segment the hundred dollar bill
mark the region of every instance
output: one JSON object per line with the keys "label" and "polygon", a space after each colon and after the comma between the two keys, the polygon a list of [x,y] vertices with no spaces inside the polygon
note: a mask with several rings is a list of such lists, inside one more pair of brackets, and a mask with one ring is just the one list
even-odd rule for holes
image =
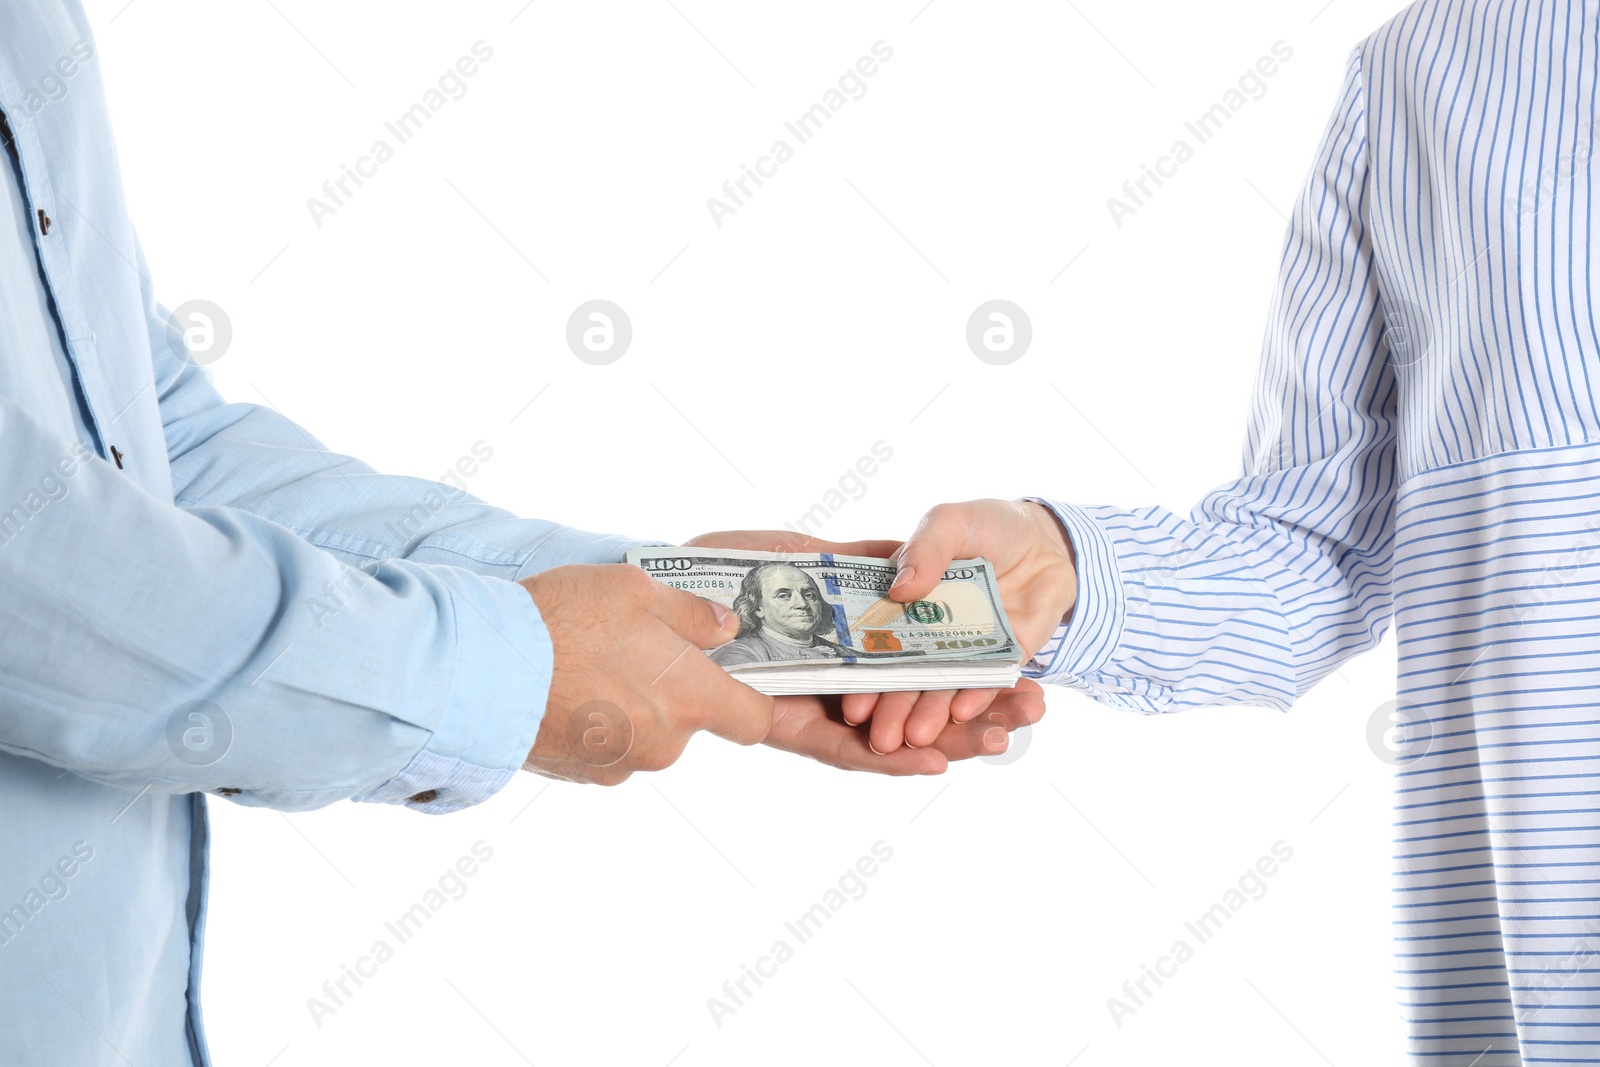
{"label": "hundred dollar bill", "polygon": [[737,638],[708,653],[711,659],[756,689],[771,694],[829,693],[1011,686],[1019,676],[1020,650],[1005,614],[992,565],[983,559],[953,561],[936,589],[922,600],[903,605],[887,597],[897,569],[889,560],[827,554],[799,555],[701,548],[659,547],[629,550],[626,559],[664,583],[732,608],[742,623]]}

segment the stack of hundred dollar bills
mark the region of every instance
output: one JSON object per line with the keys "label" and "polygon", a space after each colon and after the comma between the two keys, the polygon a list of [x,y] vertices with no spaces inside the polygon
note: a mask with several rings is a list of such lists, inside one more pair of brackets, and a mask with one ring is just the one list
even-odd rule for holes
{"label": "stack of hundred dollar bills", "polygon": [[1021,650],[1006,618],[992,565],[982,558],[952,562],[939,585],[924,599],[903,605],[887,596],[897,568],[890,560],[826,554],[788,554],[685,547],[629,549],[626,559],[666,584],[724,605],[741,617],[739,636],[707,654],[744,683],[768,695],[790,695],[1011,687],[1020,676]]}

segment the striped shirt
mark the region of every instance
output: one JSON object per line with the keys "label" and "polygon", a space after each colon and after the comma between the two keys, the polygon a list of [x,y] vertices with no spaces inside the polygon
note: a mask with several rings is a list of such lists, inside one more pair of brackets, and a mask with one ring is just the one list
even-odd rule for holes
{"label": "striped shirt", "polygon": [[1414,1064],[1479,1065],[1600,1063],[1600,609],[1600,333],[1594,267],[1597,89],[1600,84],[1600,0],[1421,0],[1402,11],[1352,52],[1340,98],[1294,211],[1277,278],[1240,477],[1209,494],[1186,519],[1162,509],[1053,506],[1076,543],[1080,572],[1079,606],[1030,671],[1114,705],[1152,713],[1231,702],[1285,708],[1348,657],[1374,646],[1394,618],[1398,647],[1397,712],[1408,724],[1397,774],[1393,838],[1397,990]]}

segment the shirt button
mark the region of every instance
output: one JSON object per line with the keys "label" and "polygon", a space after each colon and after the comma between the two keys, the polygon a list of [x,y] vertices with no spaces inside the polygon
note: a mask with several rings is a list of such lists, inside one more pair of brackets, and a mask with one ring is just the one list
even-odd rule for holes
{"label": "shirt button", "polygon": [[437,799],[439,792],[435,789],[429,789],[418,793],[408,798],[409,802],[424,804],[429,803]]}
{"label": "shirt button", "polygon": [[47,235],[53,222],[42,208],[37,211],[40,230],[42,235]]}
{"label": "shirt button", "polygon": [[217,794],[221,796],[227,796],[229,797],[239,795],[243,790],[239,788],[229,787],[223,787],[216,790]]}

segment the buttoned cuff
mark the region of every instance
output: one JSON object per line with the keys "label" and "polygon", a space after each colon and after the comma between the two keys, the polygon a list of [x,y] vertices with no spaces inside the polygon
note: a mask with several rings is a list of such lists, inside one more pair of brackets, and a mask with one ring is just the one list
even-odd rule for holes
{"label": "buttoned cuff", "polygon": [[1127,598],[1114,542],[1094,514],[1098,509],[1073,506],[1037,497],[1024,498],[1050,508],[1070,537],[1075,554],[1078,585],[1076,600],[1070,617],[1023,669],[1024,676],[1072,685],[1102,669],[1119,645],[1127,614]]}
{"label": "buttoned cuff", "polygon": [[425,745],[397,775],[355,801],[400,804],[429,814],[445,814],[481,803],[508,784],[525,761],[539,729],[553,671],[552,645],[548,632],[529,592],[515,583],[462,572],[451,579],[457,642],[456,660],[447,709]]}

